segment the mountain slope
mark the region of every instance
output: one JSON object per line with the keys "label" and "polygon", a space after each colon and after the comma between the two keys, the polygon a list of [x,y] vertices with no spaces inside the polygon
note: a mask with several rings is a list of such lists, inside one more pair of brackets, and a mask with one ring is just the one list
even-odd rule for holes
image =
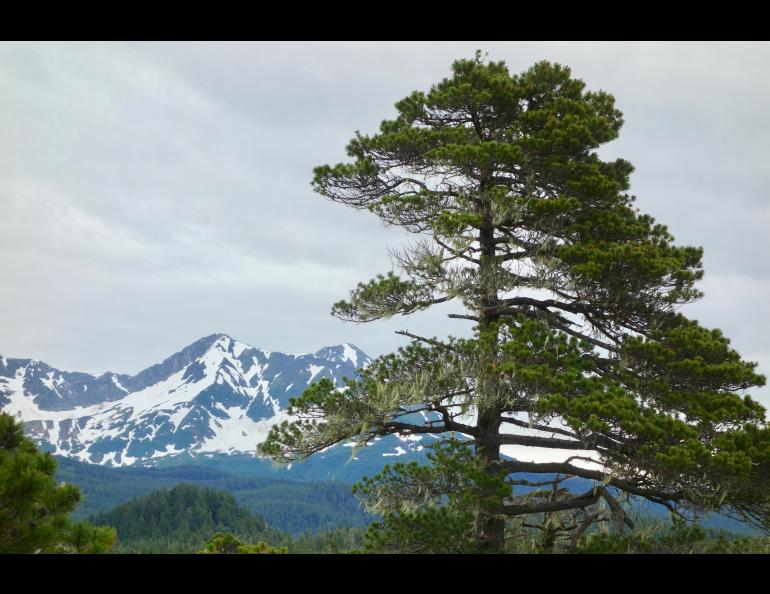
{"label": "mountain slope", "polygon": [[254,452],[256,444],[264,438],[272,425],[288,418],[285,411],[289,398],[299,395],[311,383],[325,377],[341,385],[344,377],[355,377],[356,369],[368,365],[369,357],[351,344],[326,347],[312,354],[288,354],[251,347],[224,334],[215,334],[199,340],[163,361],[133,376],[106,373],[98,376],[60,371],[36,360],[0,358],[0,406],[2,410],[23,420],[28,434],[49,446],[54,453],[93,463],[113,465],[148,463],[179,454]]}

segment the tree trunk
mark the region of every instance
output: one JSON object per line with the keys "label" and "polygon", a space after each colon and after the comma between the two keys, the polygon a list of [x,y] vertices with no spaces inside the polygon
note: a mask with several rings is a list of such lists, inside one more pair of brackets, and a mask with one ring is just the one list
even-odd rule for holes
{"label": "tree trunk", "polygon": [[[484,504],[478,511],[477,531],[476,537],[479,541],[481,550],[485,552],[498,553],[504,552],[505,540],[505,519],[503,513],[503,501],[499,494],[495,493],[484,493]],[[478,425],[479,433],[477,437],[476,453],[490,474],[496,474],[500,471],[495,463],[499,460],[500,445],[499,440],[500,414],[493,411],[480,411]]]}
{"label": "tree trunk", "polygon": [[[478,413],[476,443],[476,454],[491,475],[500,471],[496,463],[500,460],[500,444],[501,406],[498,375],[495,369],[498,351],[498,292],[496,252],[490,202],[484,194],[484,183],[481,188],[483,222],[479,235],[480,250],[479,289],[480,306],[479,317],[479,346],[482,355],[477,387]],[[495,493],[485,494],[485,502],[479,510],[476,536],[484,552],[504,553],[505,540],[504,535],[505,522],[502,497]]]}

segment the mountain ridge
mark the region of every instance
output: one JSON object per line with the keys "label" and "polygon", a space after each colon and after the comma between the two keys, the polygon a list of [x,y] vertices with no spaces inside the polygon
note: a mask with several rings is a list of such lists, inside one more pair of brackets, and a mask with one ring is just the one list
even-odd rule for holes
{"label": "mountain ridge", "polygon": [[325,346],[313,353],[285,353],[254,347],[223,333],[215,333],[197,340],[160,362],[132,375],[105,372],[101,375],[61,371],[37,359],[16,359],[0,356],[0,408],[25,422],[27,432],[54,452],[87,462],[120,466],[141,463],[184,453],[213,452],[253,452],[273,424],[288,419],[287,407],[289,398],[300,395],[309,384],[327,377],[340,386],[345,378],[352,378],[372,360],[352,343]]}

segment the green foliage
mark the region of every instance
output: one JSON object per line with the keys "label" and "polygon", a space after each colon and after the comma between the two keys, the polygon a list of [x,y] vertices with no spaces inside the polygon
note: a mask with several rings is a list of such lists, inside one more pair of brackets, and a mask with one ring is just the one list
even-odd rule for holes
{"label": "green foliage", "polygon": [[58,552],[69,552],[81,554],[104,554],[110,552],[113,548],[117,539],[117,532],[114,527],[106,526],[99,526],[95,527],[85,522],[77,522],[68,526],[58,550]]}
{"label": "green foliage", "polygon": [[389,317],[398,313],[409,313],[424,309],[433,304],[431,287],[412,282],[404,281],[391,272],[386,275],[381,275],[365,284],[361,282],[351,296],[350,301],[340,301],[334,305],[332,311],[334,315],[342,319],[365,321]]}
{"label": "green foliage", "polygon": [[480,517],[474,511],[508,495],[510,491],[502,473],[490,473],[474,455],[471,448],[454,439],[432,445],[428,454],[428,464],[422,465],[415,462],[386,465],[381,473],[372,478],[366,477],[352,489],[369,511],[383,516],[382,521],[373,523],[365,535],[365,551],[370,552],[403,553],[461,553],[480,552],[481,545],[474,536],[474,528]]}
{"label": "green foliage", "polygon": [[337,528],[320,531],[315,533],[308,532],[285,539],[275,539],[275,543],[285,545],[291,554],[331,554],[354,553],[358,552],[364,547],[364,536],[365,530],[361,528]]}
{"label": "green foliage", "polygon": [[233,495],[191,485],[180,484],[169,490],[163,489],[118,506],[109,511],[95,514],[88,519],[93,523],[115,526],[122,547],[145,541],[167,541],[201,545],[212,533],[230,531],[245,537],[262,536],[268,528],[263,518],[254,515],[246,508],[238,506]]}
{"label": "green foliage", "polygon": [[[119,505],[162,488],[169,489],[180,483],[193,484],[200,487],[231,493],[239,505],[247,507],[251,512],[263,518],[271,527],[294,534],[323,530],[339,526],[364,527],[372,520],[359,506],[351,494],[349,485],[336,482],[279,478],[272,476],[245,476],[202,466],[183,466],[163,468],[124,467],[110,468],[88,464],[65,458],[58,458],[57,480],[78,485],[85,499],[72,517],[83,519],[99,512],[105,512]],[[152,540],[158,540],[157,549],[164,549],[175,541],[160,535]],[[253,456],[243,462],[253,465]],[[128,544],[120,543],[118,548],[125,548]]]}
{"label": "green foliage", "polygon": [[271,532],[267,534],[267,538],[254,544],[245,544],[239,539],[230,534],[220,533],[214,534],[205,547],[200,553],[209,553],[232,554],[239,553],[248,554],[252,553],[327,554],[358,553],[363,545],[363,528],[338,528],[331,530],[325,530],[317,533],[309,532],[294,536],[279,532]]}
{"label": "green foliage", "polygon": [[387,515],[382,522],[374,522],[366,534],[364,551],[369,553],[448,554],[473,553],[480,550],[472,535],[474,513],[470,511],[464,511],[448,506],[440,507],[430,507],[417,511],[405,511]]}
{"label": "green foliage", "polygon": [[226,533],[216,533],[209,539],[204,548],[198,552],[204,554],[284,554],[288,552],[288,547],[283,547],[276,548],[263,541],[255,544],[245,544],[233,535]]}
{"label": "green foliage", "polygon": [[742,537],[723,531],[708,530],[698,525],[679,524],[652,531],[637,531],[624,535],[614,534],[607,532],[596,532],[585,537],[574,551],[579,554],[726,554],[770,553],[770,540],[766,538]]}
{"label": "green foliage", "polygon": [[110,549],[115,539],[115,531],[106,527],[96,528],[84,523],[72,523],[68,517],[81,499],[77,486],[56,483],[54,476],[56,465],[50,454],[40,452],[32,440],[23,435],[23,425],[8,414],[0,414],[0,553],[103,553]]}

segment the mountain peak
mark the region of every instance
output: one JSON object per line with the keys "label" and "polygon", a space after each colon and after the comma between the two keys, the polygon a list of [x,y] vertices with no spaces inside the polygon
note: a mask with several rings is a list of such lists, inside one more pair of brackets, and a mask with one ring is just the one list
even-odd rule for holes
{"label": "mountain peak", "polygon": [[357,368],[365,364],[369,358],[366,354],[353,344],[345,342],[339,345],[322,347],[314,355],[321,358],[327,358],[332,360],[345,361],[352,363]]}
{"label": "mountain peak", "polygon": [[371,360],[352,343],[324,347],[314,354],[292,354],[255,348],[219,332],[201,338],[162,361],[132,376],[107,372],[99,376],[74,372],[63,372],[31,360],[0,359],[0,408],[23,419],[29,434],[50,446],[56,453],[99,464],[121,465],[154,462],[160,458],[194,452],[213,453],[251,452],[274,424],[288,419],[288,402],[320,379],[327,379],[340,386]]}
{"label": "mountain peak", "polygon": [[197,340],[184,348],[189,348],[198,345],[207,345],[210,347],[223,340],[234,340],[228,334],[221,332],[218,332],[205,336]]}

